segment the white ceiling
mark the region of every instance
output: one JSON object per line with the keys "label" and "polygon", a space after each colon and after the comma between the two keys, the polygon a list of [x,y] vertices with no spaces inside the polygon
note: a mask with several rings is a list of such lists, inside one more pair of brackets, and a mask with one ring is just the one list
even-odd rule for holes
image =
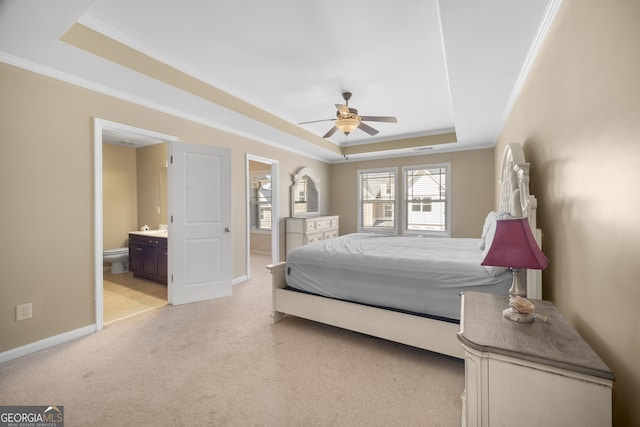
{"label": "white ceiling", "polygon": [[[559,0],[408,1],[356,0],[345,1],[255,0],[181,0],[66,0],[62,2],[0,0],[0,60],[248,137],[328,161],[343,160],[340,154],[316,144],[318,140],[334,122],[301,125],[308,137],[273,126],[154,79],[59,40],[76,21],[291,123],[335,117],[335,103],[343,103],[342,91],[354,93],[349,105],[358,109],[361,115],[390,115],[398,117],[398,124],[367,122],[381,132],[373,137],[357,129],[347,138],[338,132],[330,140],[340,146],[401,139],[455,132],[458,142],[434,146],[432,152],[490,147],[494,145],[532,59],[559,4]],[[406,149],[365,154],[358,158],[406,154]]]}

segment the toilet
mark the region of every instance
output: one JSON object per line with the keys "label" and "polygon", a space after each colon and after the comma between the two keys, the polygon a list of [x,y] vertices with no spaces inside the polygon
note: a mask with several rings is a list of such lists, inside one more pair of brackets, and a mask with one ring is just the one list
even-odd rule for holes
{"label": "toilet", "polygon": [[111,264],[111,274],[120,274],[128,271],[129,251],[129,247],[122,247],[124,248],[111,249],[103,251],[103,261]]}

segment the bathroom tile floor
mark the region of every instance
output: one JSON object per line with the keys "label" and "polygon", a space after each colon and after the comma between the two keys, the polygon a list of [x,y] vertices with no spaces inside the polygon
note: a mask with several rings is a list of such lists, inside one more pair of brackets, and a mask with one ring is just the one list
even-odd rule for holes
{"label": "bathroom tile floor", "polygon": [[133,273],[129,272],[113,275],[109,271],[105,271],[103,277],[104,307],[104,325],[119,320],[153,309],[163,306],[167,304],[167,286],[150,281],[133,277]]}

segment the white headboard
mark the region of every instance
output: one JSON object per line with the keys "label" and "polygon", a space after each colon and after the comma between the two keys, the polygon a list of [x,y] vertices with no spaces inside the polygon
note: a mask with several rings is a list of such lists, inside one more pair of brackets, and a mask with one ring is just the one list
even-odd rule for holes
{"label": "white headboard", "polygon": [[[537,227],[536,215],[537,203],[535,196],[531,195],[529,189],[529,164],[525,159],[524,153],[520,143],[509,143],[505,148],[503,156],[500,180],[500,211],[508,212],[515,217],[527,217],[534,237],[541,248],[542,233]],[[542,299],[542,272],[538,270],[527,270],[527,298]]]}

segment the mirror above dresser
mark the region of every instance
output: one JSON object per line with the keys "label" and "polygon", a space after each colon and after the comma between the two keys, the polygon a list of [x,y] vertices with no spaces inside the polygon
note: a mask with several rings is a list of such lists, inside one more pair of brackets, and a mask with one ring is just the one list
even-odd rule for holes
{"label": "mirror above dresser", "polygon": [[339,233],[339,216],[320,216],[319,195],[319,178],[312,169],[303,166],[293,176],[293,183],[291,187],[291,217],[286,219],[286,253],[300,246],[320,242],[338,237]]}
{"label": "mirror above dresser", "polygon": [[320,216],[319,197],[319,178],[311,168],[303,167],[296,172],[293,177],[293,183],[291,187],[291,217],[302,218]]}

